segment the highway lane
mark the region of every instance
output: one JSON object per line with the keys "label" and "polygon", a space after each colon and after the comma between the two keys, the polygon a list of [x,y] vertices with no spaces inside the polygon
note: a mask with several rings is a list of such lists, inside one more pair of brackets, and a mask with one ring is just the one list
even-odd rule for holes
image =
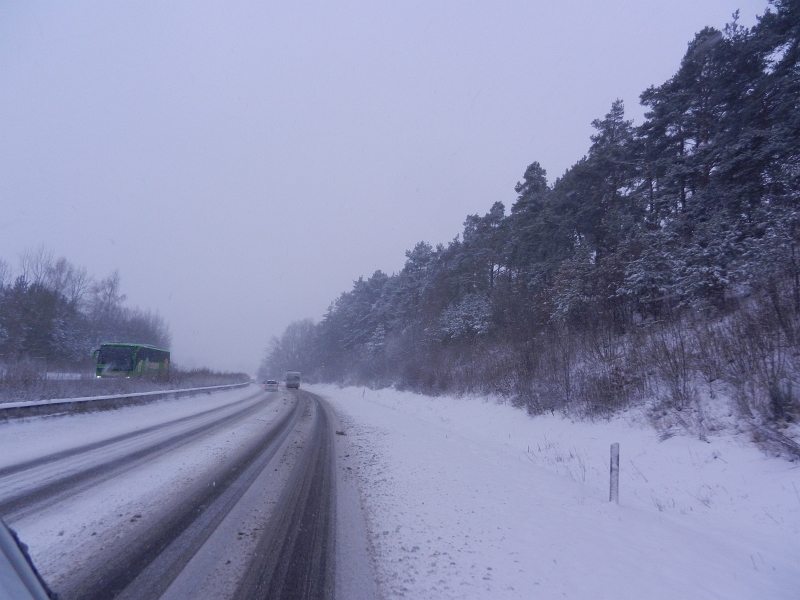
{"label": "highway lane", "polygon": [[[336,475],[338,459],[346,449],[346,438],[334,435],[336,417],[322,399],[305,391],[283,391],[270,394],[262,392],[226,405],[12,465],[0,469],[0,506],[6,519],[24,538],[27,530],[38,543],[30,548],[46,579],[62,598],[372,598],[376,596],[363,520],[354,481]],[[53,542],[46,533],[60,517],[73,526],[68,534],[73,544]]]}
{"label": "highway lane", "polygon": [[335,501],[334,486],[335,468],[332,435],[328,416],[318,399],[306,394],[307,400],[315,409],[307,428],[304,443],[298,457],[294,477],[290,478],[273,512],[265,533],[259,540],[252,559],[236,591],[236,598],[269,598],[290,600],[296,598],[333,598],[334,576],[334,529]]}
{"label": "highway lane", "polygon": [[209,435],[242,419],[248,418],[261,408],[262,394],[257,394],[234,403],[117,436],[44,456],[0,469],[0,513],[14,519],[34,511],[40,503],[50,504],[58,498],[73,495],[106,479],[121,476],[124,472],[146,463],[180,446]]}

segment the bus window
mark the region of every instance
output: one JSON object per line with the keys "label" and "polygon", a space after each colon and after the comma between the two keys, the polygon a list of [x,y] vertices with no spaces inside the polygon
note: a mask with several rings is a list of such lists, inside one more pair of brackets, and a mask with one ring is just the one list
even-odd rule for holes
{"label": "bus window", "polygon": [[114,371],[130,371],[133,367],[133,348],[127,347],[102,346],[99,353],[98,360],[98,364],[107,365],[105,370]]}

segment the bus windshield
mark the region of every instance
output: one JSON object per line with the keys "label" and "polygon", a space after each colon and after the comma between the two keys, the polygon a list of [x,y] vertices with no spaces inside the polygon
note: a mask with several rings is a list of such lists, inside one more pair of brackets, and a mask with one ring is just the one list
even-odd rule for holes
{"label": "bus windshield", "polygon": [[126,347],[101,346],[97,364],[107,365],[107,369],[113,371],[129,371],[133,369],[133,364],[132,357],[134,348]]}

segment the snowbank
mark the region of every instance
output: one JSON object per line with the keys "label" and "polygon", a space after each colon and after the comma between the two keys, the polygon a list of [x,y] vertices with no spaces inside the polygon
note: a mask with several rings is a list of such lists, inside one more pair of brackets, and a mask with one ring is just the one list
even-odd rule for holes
{"label": "snowbank", "polygon": [[[530,417],[515,408],[478,398],[431,398],[400,391],[306,386],[329,399],[341,417],[356,451],[351,468],[358,470],[379,579],[384,595],[390,598],[479,598],[738,599],[799,598],[800,592],[800,471],[796,463],[763,455],[745,436],[728,433],[704,441],[680,435],[661,442],[654,431],[623,417],[596,423],[576,422],[557,416]],[[620,506],[608,504],[609,445],[619,441],[621,450]]]}

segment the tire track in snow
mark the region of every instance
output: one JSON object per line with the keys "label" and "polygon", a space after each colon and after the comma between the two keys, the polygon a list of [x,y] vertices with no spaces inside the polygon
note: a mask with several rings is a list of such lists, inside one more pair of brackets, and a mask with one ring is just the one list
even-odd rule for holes
{"label": "tire track in snow", "polygon": [[[129,434],[123,435],[113,439],[31,461],[25,465],[11,466],[4,469],[8,474],[0,476],[0,514],[10,519],[16,519],[36,511],[37,506],[52,503],[85,490],[140,466],[184,445],[195,442],[252,415],[263,407],[259,395],[230,405]],[[243,401],[247,405],[218,419],[216,413],[235,407]],[[169,428],[177,428],[178,432],[161,439],[156,435]],[[202,421],[199,425],[190,426],[197,421]],[[156,437],[153,443],[147,437]]]}
{"label": "tire track in snow", "polygon": [[101,448],[182,424],[187,423],[213,415],[250,401],[255,397],[263,393],[258,393],[232,403],[217,407],[201,412],[126,433],[92,443],[57,452],[19,463],[0,468],[0,479],[6,476],[85,453],[92,452]]}
{"label": "tire track in snow", "polygon": [[207,485],[182,501],[180,511],[166,515],[143,535],[133,540],[126,540],[109,558],[109,562],[101,565],[69,589],[58,591],[67,600],[71,598],[89,600],[119,597],[139,598],[158,598],[211,534],[274,455],[281,443],[296,424],[302,410],[300,403],[295,404],[240,457],[215,476],[212,485]]}
{"label": "tire track in snow", "polygon": [[[338,598],[374,598],[374,581],[366,552],[366,536],[356,525],[362,513],[356,492],[350,489],[337,516],[337,499],[342,497],[336,474],[337,452],[343,454],[347,439],[332,435],[336,419],[319,397],[303,391],[281,394],[284,404],[238,401],[233,412],[215,409],[129,434],[58,453],[3,470],[2,482],[41,469],[46,473],[74,460],[88,460],[89,467],[1,501],[30,520],[54,501],[82,502],[76,493],[107,481],[124,483],[134,468],[151,469],[170,460],[169,452],[184,446],[191,448],[213,433],[223,433],[244,419],[265,420],[256,417],[271,415],[265,428],[236,449],[236,454],[202,476],[193,486],[154,505],[155,512],[137,528],[127,528],[122,520],[88,553],[60,563],[58,592],[63,600],[178,598],[253,598],[323,600]],[[153,442],[130,452],[113,452],[132,442]],[[355,559],[336,545],[338,539],[362,556]],[[337,564],[349,572],[345,578],[335,571]],[[80,561],[80,568],[72,568],[72,560]]]}
{"label": "tire track in snow", "polygon": [[236,598],[266,598],[272,600],[322,600],[334,597],[335,523],[335,465],[329,420],[319,398],[311,394],[301,393],[314,408],[313,421],[306,446],[293,471],[292,476],[275,508],[268,531],[260,540],[251,563],[235,594]]}

